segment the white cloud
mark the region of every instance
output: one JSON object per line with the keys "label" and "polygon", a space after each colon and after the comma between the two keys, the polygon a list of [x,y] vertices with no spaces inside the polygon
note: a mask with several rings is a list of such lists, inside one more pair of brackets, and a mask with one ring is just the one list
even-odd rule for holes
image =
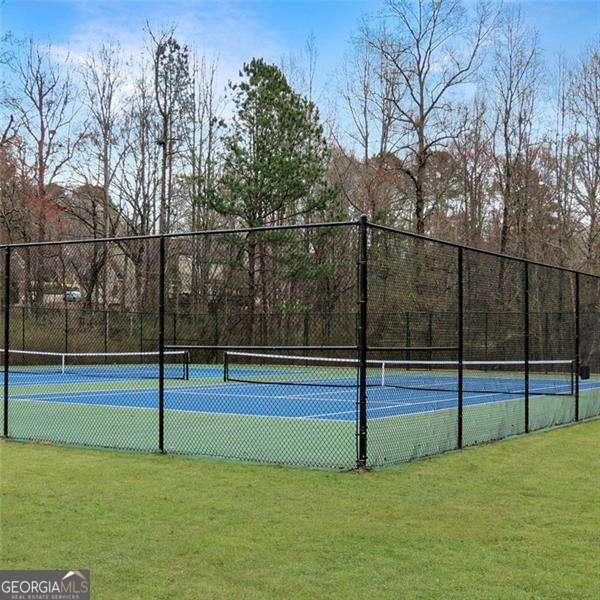
{"label": "white cloud", "polygon": [[178,40],[189,45],[190,49],[210,58],[218,58],[219,68],[217,85],[222,88],[229,79],[235,78],[242,64],[254,56],[260,56],[277,63],[286,50],[274,29],[261,22],[253,4],[230,2],[145,2],[81,2],[75,6],[80,17],[77,29],[72,31],[64,43],[52,45],[52,51],[57,58],[69,57],[75,64],[83,62],[89,50],[99,47],[102,43],[115,42],[120,46],[124,57],[138,59],[146,52],[148,44],[148,37],[145,31],[146,23],[156,32],[174,26]]}

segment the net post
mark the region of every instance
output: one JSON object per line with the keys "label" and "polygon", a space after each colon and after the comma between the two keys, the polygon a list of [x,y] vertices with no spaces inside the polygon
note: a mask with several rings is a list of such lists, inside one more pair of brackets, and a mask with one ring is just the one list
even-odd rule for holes
{"label": "net post", "polygon": [[185,350],[184,357],[185,364],[184,369],[184,378],[186,381],[190,379],[190,352]]}
{"label": "net post", "polygon": [[368,273],[367,269],[368,251],[368,223],[366,215],[361,215],[359,222],[359,310],[358,337],[359,371],[358,406],[358,426],[357,469],[364,469],[367,465],[367,317],[368,295]]}
{"label": "net post", "polygon": [[8,439],[9,435],[8,421],[9,419],[9,370],[10,358],[9,354],[10,346],[10,272],[11,260],[10,247],[6,245],[5,250],[4,294],[4,362],[3,367],[4,371],[3,390],[3,405],[4,409],[3,428],[3,436]]}
{"label": "net post", "polygon": [[575,360],[574,369],[572,369],[572,380],[574,376],[575,411],[575,421],[579,421],[580,417],[580,405],[579,407],[580,399],[579,381],[580,365],[580,275],[578,271],[575,274],[575,352]]}
{"label": "net post", "polygon": [[164,453],[164,401],[165,365],[164,361],[165,321],[165,236],[161,235],[159,239],[159,331],[158,349],[159,355],[159,420],[158,424],[159,432],[159,452]]}
{"label": "net post", "polygon": [[229,354],[226,350],[224,353],[224,359],[223,366],[224,364],[223,375],[223,381],[226,382],[229,380]]}
{"label": "net post", "polygon": [[530,408],[529,404],[530,396],[530,313],[529,262],[524,260],[523,280],[524,290],[524,304],[523,308],[524,312],[523,316],[524,320],[524,376],[525,392],[524,405],[525,433],[529,433],[530,429]]}
{"label": "net post", "polygon": [[457,265],[458,273],[458,321],[457,325],[458,331],[458,386],[457,409],[457,445],[460,450],[463,446],[463,415],[464,393],[464,291],[464,252],[463,247],[458,247]]}

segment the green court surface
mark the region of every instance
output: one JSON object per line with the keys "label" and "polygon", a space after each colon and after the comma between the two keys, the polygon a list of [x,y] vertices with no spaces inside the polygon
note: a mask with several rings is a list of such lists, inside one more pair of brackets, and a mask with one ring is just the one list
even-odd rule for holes
{"label": "green court surface", "polygon": [[[322,400],[316,387],[300,401],[305,412],[300,412],[297,399],[286,385],[283,397],[279,386],[263,388],[252,385],[225,385],[215,377],[201,382],[168,381],[164,422],[164,452],[248,461],[310,466],[346,470],[356,465],[356,390],[336,391],[333,399]],[[45,441],[65,444],[153,452],[159,449],[158,389],[155,380],[140,380],[33,384],[29,380],[11,386],[9,409],[9,436],[16,439]],[[445,392],[444,399],[419,401],[420,393],[404,391],[382,408],[375,406],[368,422],[368,464],[375,467],[403,462],[452,450],[458,448],[456,397]],[[523,397],[495,395],[473,397],[473,404],[466,403],[463,415],[463,447],[525,433],[525,410]],[[575,417],[574,396],[531,396],[529,408],[530,431],[570,423]],[[600,415],[600,389],[591,387],[580,392],[580,419]],[[323,417],[313,417],[315,399],[320,411],[322,402],[338,410]],[[248,394],[264,396],[262,405],[246,398]]]}

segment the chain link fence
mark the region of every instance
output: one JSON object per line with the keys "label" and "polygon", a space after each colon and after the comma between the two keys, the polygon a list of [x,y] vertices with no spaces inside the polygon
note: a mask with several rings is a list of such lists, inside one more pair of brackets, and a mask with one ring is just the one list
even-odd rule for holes
{"label": "chain link fence", "polygon": [[594,276],[439,241],[367,222],[363,217],[358,221],[212,231],[134,238],[4,245],[0,271],[3,388],[2,426],[6,438],[339,469],[388,465],[600,415],[600,279]]}

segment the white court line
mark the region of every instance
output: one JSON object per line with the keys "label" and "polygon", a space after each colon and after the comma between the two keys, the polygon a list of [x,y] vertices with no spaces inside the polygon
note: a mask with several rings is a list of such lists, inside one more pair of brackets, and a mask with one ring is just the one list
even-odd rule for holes
{"label": "white court line", "polygon": [[[261,399],[265,400],[274,399],[300,399],[309,401],[324,402],[330,402],[353,403],[357,402],[352,397],[346,398],[325,398],[321,396],[281,395],[259,395],[253,394],[219,393],[212,399],[224,398],[228,397],[235,398]],[[47,398],[59,399],[69,397],[103,396],[135,392],[130,395],[134,397],[143,393],[152,392],[158,395],[158,390],[106,390],[92,391],[70,392],[55,392],[44,394]],[[202,398],[203,394],[201,387],[197,390],[182,391],[176,388],[165,390],[166,395],[176,394],[187,395]],[[26,400],[30,397],[34,398],[38,397],[43,393],[38,392],[34,393],[21,395],[21,397],[11,398],[17,400]]]}
{"label": "white court line", "polygon": [[[220,397],[225,397],[259,399],[300,399],[310,401],[347,403],[356,401],[351,397],[345,398],[323,396],[323,394],[308,395],[300,394],[284,394],[280,395],[270,394],[257,394],[223,393],[218,390],[231,390],[231,386],[222,383],[189,389],[175,387],[165,389],[166,394],[202,396],[203,390],[209,388],[211,394],[217,390]],[[45,394],[50,398],[76,397],[99,396],[128,393],[136,395],[158,394],[158,390],[153,388],[122,388],[111,390],[92,390],[57,392]],[[456,395],[448,398],[439,398],[438,394],[445,393],[441,390],[436,392],[432,391],[426,396],[420,395],[418,400],[408,397],[404,403],[402,399],[376,400],[371,396],[370,402],[393,402],[395,406],[403,403],[408,406],[428,403],[432,401],[444,402],[455,399]],[[467,398],[486,397],[500,395],[507,395],[507,392],[498,391],[475,395],[469,392],[465,392]],[[380,389],[404,389],[390,386],[370,388],[375,390]],[[31,392],[32,397],[40,396],[40,392]],[[26,399],[30,394],[25,393],[21,399]],[[238,385],[240,389],[245,389],[247,385]]]}
{"label": "white court line", "polygon": [[[509,396],[505,395],[506,397],[494,401],[471,403],[473,404],[465,404],[463,408],[468,408],[478,406],[492,405],[492,404],[508,402],[523,401],[524,397],[515,395]],[[432,411],[415,411],[408,413],[393,415],[378,417],[376,417],[376,420],[380,420],[396,418],[400,416],[404,416],[418,414],[427,414],[433,412],[439,412],[453,410],[457,410],[457,406],[449,406],[451,407],[437,409]],[[484,394],[480,396],[488,398],[498,394]],[[569,396],[562,396],[563,398],[567,398]],[[471,396],[474,397],[481,397],[479,396]]]}
{"label": "white court line", "polygon": [[[391,404],[385,406],[375,407],[367,407],[368,412],[373,412],[412,406],[417,406],[424,403],[422,402],[411,403]],[[353,410],[336,412],[311,414],[300,418],[305,419],[318,419],[323,417],[347,414],[356,414],[356,408]],[[440,403],[455,402],[455,398],[426,402],[430,404],[433,402]],[[393,416],[401,416],[405,414],[416,414],[414,411],[409,413],[400,413]],[[430,411],[420,411],[423,412],[433,412],[436,410],[442,410],[437,408]]]}
{"label": "white court line", "polygon": [[[305,415],[282,415],[242,413],[227,411],[219,412],[188,409],[180,409],[165,407],[167,411],[195,414],[224,414],[281,418],[303,420],[329,420],[322,417],[350,414],[354,414],[356,410],[356,401],[350,398],[346,400],[334,400],[352,406],[351,410]],[[108,404],[102,403],[59,401],[65,397],[61,394],[53,394],[44,399],[37,398],[37,394],[31,396],[12,398],[13,401],[64,404],[75,406],[95,406],[109,408],[132,408],[140,410],[158,410],[158,406],[139,406],[128,404]],[[431,401],[422,401],[419,402],[394,404],[370,408],[369,411],[378,411],[417,405],[425,403],[431,403]],[[244,397],[256,400],[269,400],[275,396],[263,396],[249,395]],[[90,393],[81,392],[69,394],[69,396],[88,397]],[[305,396],[305,400],[330,402],[333,400],[324,400]],[[454,402],[453,398],[436,399],[440,403]],[[102,391],[100,395],[107,395],[113,393],[109,391]],[[232,393],[231,397],[239,398],[240,396]],[[289,396],[278,396],[285,399]]]}
{"label": "white court line", "polygon": [[[524,396],[510,395],[505,392],[496,392],[492,393],[487,393],[465,396],[465,400],[475,398],[489,398],[495,396],[503,396],[503,398],[486,402],[464,403],[464,407],[478,406],[511,401],[524,400]],[[456,395],[448,398],[433,398],[429,400],[424,399],[420,401],[403,403],[398,404],[396,403],[390,405],[378,407],[370,407],[367,399],[367,409],[371,412],[386,410],[393,408],[398,408],[406,406],[417,406],[421,404],[444,403],[451,402],[456,405],[457,400]],[[414,411],[381,417],[375,417],[379,420],[393,418],[407,414],[424,414],[437,411],[457,409],[455,405],[445,408],[435,408],[431,410],[421,411]],[[332,416],[338,414],[347,414],[354,413],[356,410],[336,413],[320,413],[308,415],[304,418],[318,418],[324,416]],[[570,397],[565,395],[564,398]]]}
{"label": "white court line", "polygon": [[[301,394],[266,395],[264,393],[260,395],[252,394],[226,393],[219,393],[220,396],[243,397],[254,398],[258,397],[267,398],[290,399],[294,399],[296,398],[303,399],[331,401],[349,401],[346,399],[334,398],[330,398],[321,394],[313,396]],[[179,388],[173,388],[167,391],[172,392],[176,391],[184,395],[196,395],[201,394],[202,386],[193,390],[186,390]],[[220,389],[232,390],[231,386],[223,385]],[[248,386],[238,385],[242,389],[247,389]],[[334,395],[338,396],[341,394],[337,393]]]}
{"label": "white court line", "polygon": [[135,396],[145,394],[149,392],[154,392],[158,397],[158,389],[155,390],[151,389],[143,389],[139,390],[133,389],[119,389],[115,390],[102,390],[76,391],[54,392],[49,393],[43,392],[34,392],[21,394],[21,397],[13,398],[12,395],[10,399],[25,400],[30,396],[34,398],[42,395],[53,398],[78,397],[99,396],[106,395],[119,394],[131,392],[131,396]]}
{"label": "white court line", "polygon": [[[524,396],[519,396],[515,394],[511,395],[499,392],[497,393],[490,393],[468,396],[468,398],[479,398],[477,397],[488,398],[491,396],[501,395],[506,397],[493,401],[488,402],[466,403],[464,404],[464,408],[468,408],[477,406],[490,405],[490,404],[507,402],[524,401]],[[377,417],[377,420],[396,418],[404,415],[388,415],[390,416]],[[430,412],[436,412],[434,411],[415,411],[410,413],[404,413],[407,414],[426,414]],[[555,397],[564,399],[573,398],[574,402],[574,395],[559,395]],[[455,405],[447,408],[435,409],[440,411],[456,410]],[[596,386],[586,388],[589,389],[600,389],[600,381],[598,381]]]}
{"label": "white court line", "polygon": [[[341,411],[337,413],[323,413],[323,415],[285,415],[241,413],[228,411],[224,412],[201,410],[166,408],[167,412],[191,414],[251,417],[292,420],[305,420],[349,422],[349,419],[327,419],[322,416],[331,415],[355,414],[355,409],[350,411]],[[16,398],[15,401],[86,407],[97,407],[113,409],[128,409],[158,411],[158,406],[146,406],[124,405],[82,402],[64,402],[33,398]],[[385,420],[419,414],[426,414],[456,410],[456,405],[445,408],[436,408],[432,410],[420,411],[413,411],[378,417],[374,417],[375,420]],[[522,397],[514,396],[495,401],[474,403],[466,405],[465,408],[488,405],[498,402],[508,402],[523,401]],[[406,403],[384,407],[379,407],[371,410],[385,410],[391,408],[406,406]],[[442,403],[450,401],[455,402],[455,397],[438,401]],[[471,397],[484,397],[488,398],[495,394],[485,394]],[[413,403],[414,405],[423,404],[422,403]]]}
{"label": "white court line", "polygon": [[[313,396],[297,395],[276,395],[228,393],[219,392],[215,399],[228,397],[233,398],[257,400],[299,399],[314,402],[351,404],[356,406],[356,399],[352,397],[344,398],[329,398],[318,395]],[[45,394],[48,399],[61,399],[67,397],[107,396],[132,392],[131,396],[145,395],[151,392],[157,395],[158,391],[153,389],[139,390],[124,389],[120,390],[106,390],[71,392],[56,392]],[[394,406],[408,406],[431,403],[432,401],[439,402],[455,401],[455,396],[441,398],[436,395],[420,396],[419,401],[411,401],[409,397],[405,403],[402,399],[388,400],[379,400],[371,399],[370,403],[394,402]],[[196,390],[182,390],[178,388],[166,389],[166,394],[188,395],[201,398],[203,394],[201,387]],[[13,399],[22,401],[40,396],[39,393],[26,394]],[[100,405],[91,402],[87,404]],[[215,389],[211,387],[211,393]],[[495,394],[484,394],[488,396]]]}
{"label": "white court line", "polygon": [[[356,402],[353,398],[343,399],[333,399],[316,396],[289,395],[277,396],[226,394],[220,394],[220,396],[239,398],[249,398],[257,400],[300,398],[312,401],[350,403],[354,404],[352,410],[327,413],[319,413],[307,415],[287,415],[255,414],[249,413],[204,411],[187,409],[164,408],[169,411],[196,414],[229,414],[233,415],[306,420],[329,420],[321,417],[349,414],[354,414],[356,410]],[[158,406],[139,406],[128,404],[111,404],[84,402],[59,401],[51,399],[64,398],[65,392],[56,392],[48,395],[48,399],[38,399],[39,393],[11,399],[16,401],[29,402],[42,402],[58,404],[66,404],[78,406],[96,406],[110,408],[132,408],[140,410],[158,410]],[[391,404],[375,407],[367,407],[372,412],[387,410],[424,404],[456,402],[456,396],[441,398],[434,396],[426,396],[415,402],[402,402],[398,400]],[[136,395],[158,392],[154,388],[138,389],[125,388],[127,389],[67,392],[69,397],[86,397],[92,395],[112,395],[116,393],[132,392]],[[388,419],[410,414],[425,414],[438,411],[456,410],[456,406],[451,406],[447,408],[437,408],[421,411],[414,411],[379,417],[374,417],[378,420]],[[514,396],[486,402],[470,403],[465,403],[466,407],[492,404],[498,402],[506,402],[523,400],[522,396]],[[199,387],[194,390],[183,390],[177,387],[164,390],[168,393],[172,392],[200,396],[204,387]],[[466,399],[479,398],[489,398],[493,396],[507,396],[507,392],[495,392],[465,396]],[[221,383],[219,384],[209,384],[204,386],[213,390],[217,387],[231,389],[229,385]],[[595,389],[591,385],[586,389]],[[242,385],[237,387],[246,387]]]}
{"label": "white court line", "polygon": [[[225,411],[220,412],[169,408],[165,408],[165,412],[169,412],[198,415],[210,415],[233,416],[264,418],[293,420],[302,420],[306,418],[298,415],[255,414],[246,412],[242,413],[237,412]],[[29,402],[49,404],[76,406],[89,408],[94,407],[117,409],[129,409],[158,411],[158,406],[153,407],[126,405],[104,404],[98,404],[75,402],[61,402],[44,400],[31,398],[24,399],[12,399],[15,401],[20,400],[23,402]],[[347,420],[320,419],[324,421],[333,421],[346,422]]]}

